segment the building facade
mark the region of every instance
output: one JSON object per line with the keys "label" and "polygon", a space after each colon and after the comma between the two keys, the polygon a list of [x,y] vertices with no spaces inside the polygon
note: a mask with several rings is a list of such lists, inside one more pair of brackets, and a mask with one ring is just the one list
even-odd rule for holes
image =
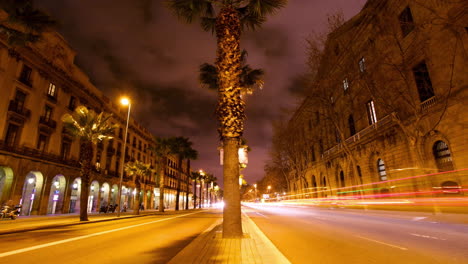
{"label": "building facade", "polygon": [[[93,160],[94,168],[91,178],[88,212],[97,212],[102,205],[119,204],[131,209],[135,203],[143,204],[144,208],[151,209],[157,208],[159,201],[159,182],[157,173],[153,173],[149,176],[143,179],[141,190],[135,190],[134,178],[125,173],[123,178],[122,197],[118,199],[118,189],[123,155],[126,162],[137,160],[151,164],[155,169],[159,160],[151,149],[155,144],[153,135],[130,117],[125,153],[122,153],[125,129],[127,109],[119,106],[107,97],[91,83],[88,77],[74,63],[75,53],[64,39],[57,33],[46,33],[39,42],[22,47],[10,47],[4,38],[0,38],[0,141],[0,203],[4,204],[8,201],[22,205],[22,215],[40,214],[79,213],[80,184],[79,143],[65,133],[61,119],[65,113],[71,114],[78,105],[84,105],[98,112],[113,113],[112,122],[119,125],[113,138],[99,143],[95,146]],[[178,176],[170,169],[166,169],[166,190],[165,201],[167,207],[174,207]],[[187,191],[187,160],[184,167],[181,197],[192,194]],[[176,157],[166,157],[168,168],[179,168]],[[135,192],[140,191],[140,201],[135,201]],[[181,198],[181,205],[185,204],[185,198]]]}
{"label": "building facade", "polygon": [[464,1],[417,1],[409,0],[387,1],[369,0],[360,13],[329,34],[313,83],[308,91],[308,95],[289,121],[287,132],[292,140],[290,157],[294,166],[291,176],[292,191],[308,193],[316,197],[326,197],[353,194],[390,197],[394,194],[409,195],[467,195],[468,177],[468,115],[464,114],[468,111],[468,3]]}

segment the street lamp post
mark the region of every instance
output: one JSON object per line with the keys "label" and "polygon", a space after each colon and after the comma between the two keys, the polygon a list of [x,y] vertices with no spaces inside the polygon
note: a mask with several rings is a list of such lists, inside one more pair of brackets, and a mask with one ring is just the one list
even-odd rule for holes
{"label": "street lamp post", "polygon": [[126,145],[127,139],[128,129],[130,114],[131,107],[131,103],[129,99],[125,97],[123,97],[120,102],[123,106],[128,105],[127,117],[126,122],[126,127],[124,136],[124,140],[122,154],[122,162],[120,170],[120,178],[119,183],[118,196],[117,200],[119,201],[119,209],[117,212],[117,217],[120,217],[120,215],[122,207],[121,195],[122,191],[122,186],[124,170],[125,156]]}

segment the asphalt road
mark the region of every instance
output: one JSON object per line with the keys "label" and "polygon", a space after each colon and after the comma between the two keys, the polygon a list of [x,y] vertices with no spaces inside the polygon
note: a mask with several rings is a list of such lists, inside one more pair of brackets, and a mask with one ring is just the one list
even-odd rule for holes
{"label": "asphalt road", "polygon": [[153,263],[166,263],[197,236],[211,226],[223,216],[218,209],[217,211],[204,211],[173,215],[157,215],[103,222],[33,231],[20,233],[0,235],[0,263],[41,263],[90,263],[130,263],[134,264]]}
{"label": "asphalt road", "polygon": [[284,255],[294,264],[305,263],[331,264],[346,263],[382,263],[401,264],[408,263],[415,264],[419,263],[430,264],[440,263],[455,264],[468,264],[468,225],[428,221],[423,217],[403,212],[393,212],[385,214],[354,210],[334,208],[333,209],[308,207],[275,206],[266,204],[253,204],[251,208],[245,211],[248,215]]}

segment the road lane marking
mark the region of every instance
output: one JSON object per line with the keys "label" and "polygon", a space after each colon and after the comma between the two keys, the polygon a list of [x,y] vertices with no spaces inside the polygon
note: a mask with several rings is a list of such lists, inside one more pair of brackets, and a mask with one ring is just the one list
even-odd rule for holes
{"label": "road lane marking", "polygon": [[380,241],[364,237],[360,236],[355,236],[366,240],[367,240],[371,241],[385,245],[396,248],[403,250],[408,250],[407,248],[401,247],[396,245],[390,244]]}
{"label": "road lane marking", "polygon": [[428,217],[414,217],[413,216],[412,221],[418,221],[426,218]]}
{"label": "road lane marking", "polygon": [[265,218],[269,218],[269,217],[261,213],[257,212],[255,213]]}
{"label": "road lane marking", "polygon": [[447,240],[447,239],[435,237],[431,236],[418,234],[414,233],[408,233],[411,235],[424,238],[428,238],[438,240]]}
{"label": "road lane marking", "polygon": [[115,232],[132,228],[141,226],[155,223],[169,220],[177,218],[194,214],[200,213],[202,212],[193,212],[195,213],[184,214],[169,218],[161,219],[154,221],[125,227],[119,228],[113,230],[109,230],[91,234],[63,240],[61,240],[40,245],[25,248],[11,251],[2,253],[0,253],[0,258],[1,258],[13,255],[30,251],[43,248],[57,245],[74,241],[92,237],[101,235]]}

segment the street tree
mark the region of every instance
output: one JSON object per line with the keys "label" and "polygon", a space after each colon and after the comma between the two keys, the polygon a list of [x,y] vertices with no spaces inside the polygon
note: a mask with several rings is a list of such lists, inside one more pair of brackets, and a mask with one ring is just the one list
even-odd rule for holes
{"label": "street tree", "polygon": [[185,205],[186,209],[188,209],[188,197],[190,182],[190,178],[188,174],[190,174],[190,160],[195,160],[198,156],[198,152],[192,148],[193,143],[187,138],[183,137],[175,137],[174,140],[174,144],[171,145],[171,154],[178,156],[178,176],[176,196],[176,200],[175,211],[179,210],[179,203],[180,199],[181,185],[183,170],[182,164],[184,159],[188,160],[187,164],[188,164],[187,168],[186,193],[186,198]]}
{"label": "street tree", "polygon": [[66,131],[72,136],[76,138],[80,141],[80,161],[81,169],[80,173],[81,181],[80,208],[80,221],[88,221],[87,209],[88,203],[88,199],[90,188],[90,178],[92,166],[92,161],[94,149],[93,146],[105,139],[111,139],[115,129],[118,126],[111,124],[111,117],[112,115],[102,112],[98,114],[93,110],[89,110],[84,106],[78,106],[75,110],[72,115],[66,113],[62,118],[63,124]]}
{"label": "street tree", "polygon": [[216,34],[217,42],[217,50],[216,67],[218,78],[218,105],[216,111],[219,124],[218,130],[224,150],[223,173],[225,192],[224,196],[225,206],[223,212],[223,238],[238,238],[243,236],[241,222],[240,195],[238,185],[239,170],[238,161],[238,153],[239,139],[243,133],[243,125],[245,117],[244,108],[244,103],[241,98],[241,90],[240,79],[242,63],[241,58],[240,40],[242,31],[249,29],[258,29],[266,20],[267,15],[272,14],[286,5],[287,0],[222,0],[218,1],[206,0],[167,0],[168,6],[181,19],[189,23],[193,22],[196,18],[200,18],[202,29]]}
{"label": "street tree", "polygon": [[32,0],[0,0],[0,8],[6,12],[6,15],[0,17],[0,32],[6,35],[8,43],[14,46],[24,46],[28,43],[37,42],[40,38],[42,33],[54,29],[58,23],[44,12],[34,7]]}
{"label": "street tree", "polygon": [[153,171],[153,169],[151,169],[151,164],[146,164],[137,160],[136,161],[127,163],[125,165],[125,170],[129,175],[134,176],[134,178],[135,186],[137,190],[135,196],[134,210],[134,214],[139,215],[140,213],[140,200],[141,184],[145,177],[150,176]]}

